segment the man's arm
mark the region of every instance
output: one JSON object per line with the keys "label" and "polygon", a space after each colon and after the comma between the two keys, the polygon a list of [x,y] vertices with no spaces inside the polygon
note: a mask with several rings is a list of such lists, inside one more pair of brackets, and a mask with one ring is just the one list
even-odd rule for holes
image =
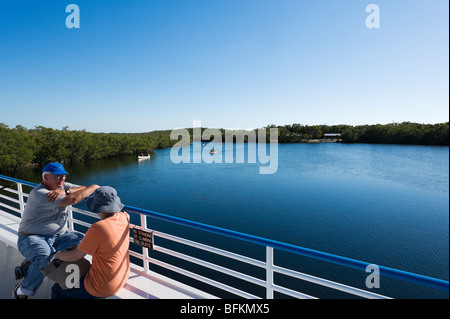
{"label": "man's arm", "polygon": [[86,254],[76,248],[72,250],[60,251],[58,251],[54,256],[54,258],[59,260],[66,261],[76,261],[82,259]]}
{"label": "man's arm", "polygon": [[95,184],[85,188],[81,188],[80,190],[76,191],[74,191],[70,194],[65,196],[62,200],[58,205],[58,207],[64,207],[72,205],[74,205],[80,202],[85,198],[90,195],[97,189],[101,186]]}
{"label": "man's arm", "polygon": [[[65,189],[59,189],[55,190],[50,190],[46,196],[49,202],[54,202],[59,198],[66,195],[65,191],[67,190]],[[78,186],[80,187],[70,188],[71,192],[75,192],[86,188],[85,186]]]}
{"label": "man's arm", "polygon": [[[83,186],[80,186],[78,187],[70,188],[71,193],[72,192],[76,192],[87,187]],[[66,189],[62,190],[65,194],[65,190]]]}

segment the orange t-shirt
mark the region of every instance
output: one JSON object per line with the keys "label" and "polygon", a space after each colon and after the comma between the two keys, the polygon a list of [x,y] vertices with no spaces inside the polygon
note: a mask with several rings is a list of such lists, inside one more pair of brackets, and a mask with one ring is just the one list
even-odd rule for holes
{"label": "orange t-shirt", "polygon": [[106,297],[111,296],[118,292],[128,280],[130,268],[129,249],[129,215],[124,212],[116,213],[112,216],[92,224],[86,233],[78,248],[81,251],[92,256],[92,265],[86,275],[84,282],[86,290],[92,295],[99,297]]}

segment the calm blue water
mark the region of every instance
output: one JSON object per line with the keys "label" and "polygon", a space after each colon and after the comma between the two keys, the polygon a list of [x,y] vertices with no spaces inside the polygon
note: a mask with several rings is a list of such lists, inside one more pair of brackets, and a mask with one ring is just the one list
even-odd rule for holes
{"label": "calm blue water", "polygon": [[[343,256],[448,280],[449,270],[449,147],[354,144],[279,144],[278,171],[271,175],[259,175],[260,163],[249,163],[245,152],[245,163],[189,163],[173,164],[170,158],[170,149],[154,151],[150,160],[138,162],[134,156],[83,164],[66,165],[66,169],[71,173],[69,181],[85,185],[94,183],[116,187],[123,203],[159,212]],[[399,297],[448,297],[448,295],[402,287]],[[327,271],[324,265],[305,266],[305,260],[292,261],[311,269],[324,267],[323,272]],[[28,170],[17,177],[32,180]],[[224,156],[225,148],[218,146],[221,152],[213,156]],[[247,144],[236,144],[235,149],[247,148]],[[282,263],[292,257],[279,257]],[[389,289],[399,289],[395,283]]]}

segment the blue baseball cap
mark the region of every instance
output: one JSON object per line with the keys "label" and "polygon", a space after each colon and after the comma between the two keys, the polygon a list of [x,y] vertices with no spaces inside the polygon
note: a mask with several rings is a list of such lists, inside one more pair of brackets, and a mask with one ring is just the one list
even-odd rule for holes
{"label": "blue baseball cap", "polygon": [[65,171],[64,167],[59,163],[48,163],[50,164],[45,165],[42,171],[43,172],[49,172],[55,175],[68,175],[69,173]]}

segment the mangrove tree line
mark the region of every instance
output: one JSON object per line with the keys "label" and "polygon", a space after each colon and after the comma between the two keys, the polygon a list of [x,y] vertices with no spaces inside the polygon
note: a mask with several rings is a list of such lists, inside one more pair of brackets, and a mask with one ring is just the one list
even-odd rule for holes
{"label": "mangrove tree line", "polygon": [[[10,128],[4,124],[0,123],[0,170],[13,169],[31,165],[41,165],[51,161],[62,162],[72,162],[92,160],[115,156],[145,153],[155,149],[172,147],[179,140],[170,140],[170,130],[144,133],[93,133],[82,130],[69,130],[67,126],[60,130],[37,126],[31,130],[19,125],[14,128]],[[354,126],[346,125],[309,125],[295,124],[282,126],[270,125],[265,128],[267,132],[266,141],[269,141],[269,128],[278,128],[278,143],[300,143],[322,138],[324,133],[341,133],[341,142],[348,143],[405,144],[416,145],[432,145],[449,146],[449,123],[433,124],[423,124],[407,122],[399,123]],[[248,141],[248,131],[236,130],[234,134],[234,143],[238,140]],[[225,129],[220,129],[223,141],[225,141]],[[193,129],[188,129],[192,142]]]}
{"label": "mangrove tree line", "polygon": [[39,165],[51,162],[71,162],[84,161],[122,155],[146,153],[155,149],[171,147],[176,141],[170,141],[170,131],[157,131],[146,133],[92,133],[81,130],[70,130],[66,127],[61,130],[57,130],[40,126],[30,129],[19,126],[11,129],[6,125],[0,123],[0,170],[13,169],[35,164]]}

